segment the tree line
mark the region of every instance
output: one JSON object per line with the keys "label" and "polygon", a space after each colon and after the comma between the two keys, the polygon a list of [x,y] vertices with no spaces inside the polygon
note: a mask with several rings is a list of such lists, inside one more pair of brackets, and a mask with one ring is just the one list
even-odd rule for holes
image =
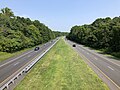
{"label": "tree line", "polygon": [[65,36],[69,35],[68,34],[68,32],[63,32],[57,31],[53,31],[56,37]]}
{"label": "tree line", "polygon": [[95,20],[92,24],[87,25],[75,26],[72,27],[70,32],[68,36],[67,34],[67,38],[78,43],[91,47],[96,49],[100,49],[107,53],[114,55],[118,57],[120,57],[120,17],[115,17],[112,19],[109,17],[105,18],[99,18]]}
{"label": "tree line", "polygon": [[[33,20],[35,21],[30,20],[30,18],[26,18],[17,16],[15,16],[11,9],[10,10],[7,6],[6,8],[1,9],[0,18],[0,51],[7,52],[15,52],[21,50],[25,48],[33,47],[33,46],[41,44],[47,42],[52,39],[56,38],[57,36],[52,30],[39,21],[37,20]],[[60,32],[61,34],[62,36],[62,32]]]}

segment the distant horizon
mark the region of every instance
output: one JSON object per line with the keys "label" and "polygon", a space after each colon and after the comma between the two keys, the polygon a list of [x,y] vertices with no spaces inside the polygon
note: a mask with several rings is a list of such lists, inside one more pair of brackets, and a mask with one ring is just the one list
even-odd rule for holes
{"label": "distant horizon", "polygon": [[[115,16],[113,17],[107,16],[105,17],[99,17],[88,23],[78,24],[72,25],[70,29],[74,26],[76,25],[79,26],[92,24],[95,20],[100,18],[104,19],[108,17],[110,17],[112,19],[116,17],[120,17],[120,16]],[[33,21],[36,20],[40,21],[40,23],[42,23],[46,25],[48,27],[53,31],[64,32],[71,32],[69,31],[64,31],[56,30],[52,30],[48,25],[43,22],[41,22],[41,20],[31,18],[26,16],[21,16],[13,14],[16,16],[27,18],[28,18]],[[8,8],[9,8],[9,7],[8,6]]]}
{"label": "distant horizon", "polygon": [[31,19],[32,20],[38,20],[42,23],[43,23],[47,26],[53,31],[70,32],[71,27],[75,25],[79,25],[90,24],[95,21],[95,20],[99,18],[103,18],[110,17],[110,18],[119,17],[120,15],[120,0],[112,1],[114,0],[103,0],[97,1],[95,0],[91,1],[85,0],[79,1],[81,0],[73,0],[75,1],[69,0],[62,0],[58,1],[54,0],[48,1],[47,0],[41,1],[38,0],[34,1],[23,0],[17,1],[3,0],[1,1],[0,2],[0,9],[7,7],[9,8],[14,12],[15,16],[27,17]]}
{"label": "distant horizon", "polygon": [[[108,17],[110,16],[108,16],[106,17],[101,17],[97,18],[90,23],[86,23],[79,25],[81,24],[76,24],[77,26],[88,25],[93,23],[96,19],[100,19],[100,18],[104,19]],[[48,25],[44,23],[37,19],[31,19],[30,17],[18,16],[21,17],[28,18],[32,21],[37,20],[41,22],[39,23],[42,23],[46,25],[48,28],[49,26]],[[57,30],[53,30],[50,28],[52,31],[65,32],[71,32],[69,31],[63,31]],[[116,16],[112,17],[109,17],[112,19],[116,17],[120,17],[120,16]],[[74,26],[76,26],[74,25],[72,26],[70,27],[72,28]],[[14,15],[17,16],[19,15]]]}

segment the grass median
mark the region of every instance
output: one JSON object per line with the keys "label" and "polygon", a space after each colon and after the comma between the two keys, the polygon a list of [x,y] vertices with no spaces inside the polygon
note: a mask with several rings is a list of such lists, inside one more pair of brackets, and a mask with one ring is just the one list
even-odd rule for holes
{"label": "grass median", "polygon": [[33,68],[28,74],[15,89],[16,90],[109,90],[107,86],[92,70],[79,56],[72,48],[65,43],[63,39],[60,39],[60,41],[44,56]]}

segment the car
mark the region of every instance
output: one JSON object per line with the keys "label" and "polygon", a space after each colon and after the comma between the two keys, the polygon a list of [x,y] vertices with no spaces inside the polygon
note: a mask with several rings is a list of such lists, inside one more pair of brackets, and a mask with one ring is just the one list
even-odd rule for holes
{"label": "car", "polygon": [[39,47],[35,47],[34,51],[38,51],[40,48]]}
{"label": "car", "polygon": [[76,44],[73,44],[73,47],[76,47]]}

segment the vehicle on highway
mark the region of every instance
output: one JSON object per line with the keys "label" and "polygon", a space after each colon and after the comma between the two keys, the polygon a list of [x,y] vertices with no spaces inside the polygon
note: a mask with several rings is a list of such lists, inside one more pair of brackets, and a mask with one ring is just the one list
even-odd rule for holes
{"label": "vehicle on highway", "polygon": [[73,44],[73,47],[76,47],[76,44]]}
{"label": "vehicle on highway", "polygon": [[39,47],[35,47],[34,51],[38,51],[40,48]]}

